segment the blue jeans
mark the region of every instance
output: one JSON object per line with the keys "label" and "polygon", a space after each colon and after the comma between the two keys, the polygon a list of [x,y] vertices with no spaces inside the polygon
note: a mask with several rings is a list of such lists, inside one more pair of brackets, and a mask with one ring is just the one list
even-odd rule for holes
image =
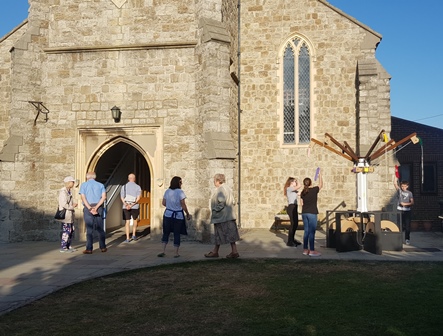
{"label": "blue jeans", "polygon": [[314,251],[314,244],[315,236],[317,225],[317,214],[303,213],[302,212],[302,217],[304,228],[303,247],[304,249],[308,249],[308,242],[309,244],[309,249],[310,251]]}
{"label": "blue jeans", "polygon": [[93,233],[95,229],[98,233],[99,239],[99,245],[100,249],[106,248],[105,239],[105,235],[103,219],[102,217],[103,213],[103,207],[98,208],[98,215],[92,215],[88,209],[84,207],[83,211],[86,228],[86,238],[87,236],[86,250],[93,251]]}

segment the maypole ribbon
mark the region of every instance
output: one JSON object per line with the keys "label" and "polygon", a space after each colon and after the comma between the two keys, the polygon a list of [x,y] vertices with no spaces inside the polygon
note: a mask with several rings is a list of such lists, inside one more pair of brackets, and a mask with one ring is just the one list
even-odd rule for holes
{"label": "maypole ribbon", "polygon": [[418,137],[419,141],[418,141],[420,145],[421,149],[421,180],[422,186],[424,183],[424,160],[423,147],[423,143],[422,138]]}
{"label": "maypole ribbon", "polygon": [[422,138],[415,136],[411,138],[411,141],[415,144],[419,143],[421,148],[421,183],[423,186],[424,182],[424,160],[423,147],[423,143]]}

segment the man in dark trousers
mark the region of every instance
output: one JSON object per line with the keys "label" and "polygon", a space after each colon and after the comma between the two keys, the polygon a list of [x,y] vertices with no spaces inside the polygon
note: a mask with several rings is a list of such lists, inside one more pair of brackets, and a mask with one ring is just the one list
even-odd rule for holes
{"label": "man in dark trousers", "polygon": [[105,235],[103,219],[104,203],[106,199],[106,191],[103,184],[95,181],[96,176],[95,172],[87,172],[86,177],[87,181],[82,184],[79,192],[84,206],[83,211],[84,219],[86,227],[86,235],[87,239],[86,248],[83,252],[83,254],[92,254],[93,246],[93,231],[96,230],[99,236],[99,245],[101,252],[106,252],[107,250],[105,242]]}
{"label": "man in dark trousers", "polygon": [[397,210],[401,211],[401,216],[402,226],[405,231],[405,241],[406,245],[410,245],[410,237],[411,215],[411,208],[414,203],[413,195],[411,191],[408,190],[409,186],[409,181],[402,181],[399,187],[397,177],[394,180],[394,185],[398,193],[398,203]]}

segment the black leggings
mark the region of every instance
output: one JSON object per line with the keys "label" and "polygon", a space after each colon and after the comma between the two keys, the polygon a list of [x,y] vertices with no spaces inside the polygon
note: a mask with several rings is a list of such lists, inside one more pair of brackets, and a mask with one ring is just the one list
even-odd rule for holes
{"label": "black leggings", "polygon": [[288,243],[294,243],[295,241],[295,234],[298,227],[298,209],[297,204],[289,204],[287,210],[287,212],[289,216],[291,225],[290,224],[290,228],[288,236]]}
{"label": "black leggings", "polygon": [[405,238],[406,240],[410,240],[410,236],[411,216],[411,211],[401,211],[402,221],[402,227],[405,232]]}

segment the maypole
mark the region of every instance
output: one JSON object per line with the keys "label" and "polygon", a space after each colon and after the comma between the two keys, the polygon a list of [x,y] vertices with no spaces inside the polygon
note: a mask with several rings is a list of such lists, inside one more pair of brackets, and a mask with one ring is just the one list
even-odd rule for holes
{"label": "maypole", "polygon": [[[311,141],[348,160],[353,162],[352,172],[357,173],[357,211],[363,213],[368,212],[367,181],[367,174],[374,172],[374,168],[371,164],[372,161],[384,154],[396,148],[406,142],[410,140],[415,144],[419,142],[419,137],[418,139],[415,132],[397,142],[392,139],[388,140],[388,136],[383,129],[375,140],[365,156],[358,156],[348,143],[346,141],[342,144],[335,139],[329,134],[325,132],[325,137],[330,139],[329,140],[341,150],[338,150],[330,146],[326,141],[322,142],[316,139],[312,138]],[[385,143],[373,153],[374,150],[381,140]]]}

